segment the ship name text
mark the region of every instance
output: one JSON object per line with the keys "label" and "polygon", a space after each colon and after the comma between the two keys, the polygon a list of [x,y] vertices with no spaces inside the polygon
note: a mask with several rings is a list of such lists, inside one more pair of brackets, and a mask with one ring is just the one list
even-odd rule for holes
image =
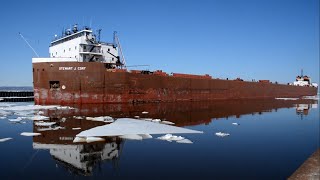
{"label": "ship name text", "polygon": [[73,71],[78,70],[84,70],[87,68],[85,67],[59,67],[59,70]]}

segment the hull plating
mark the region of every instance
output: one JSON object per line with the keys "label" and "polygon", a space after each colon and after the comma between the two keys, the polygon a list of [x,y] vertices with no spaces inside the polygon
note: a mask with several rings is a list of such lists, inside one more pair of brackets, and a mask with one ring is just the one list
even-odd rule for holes
{"label": "hull plating", "polygon": [[134,72],[128,72],[121,70],[114,70],[106,69],[102,63],[95,63],[56,62],[52,63],[33,63],[34,96],[36,104],[78,104],[101,103],[121,103],[144,102],[163,102],[186,101],[205,101],[216,100],[239,99],[257,99],[281,97],[296,97],[317,95],[317,88],[311,87],[302,87],[279,84],[258,82],[252,82],[228,80],[214,79],[208,76],[203,76],[176,74],[170,76],[164,73],[145,74]]}

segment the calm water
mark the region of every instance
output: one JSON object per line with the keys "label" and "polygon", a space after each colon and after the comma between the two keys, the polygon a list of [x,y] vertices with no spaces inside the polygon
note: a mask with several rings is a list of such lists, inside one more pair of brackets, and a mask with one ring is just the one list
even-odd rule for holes
{"label": "calm water", "polygon": [[[86,179],[174,179],[178,178],[191,179],[284,179],[288,177],[319,147],[319,109],[318,102],[313,100],[265,100],[263,101],[224,101],[212,103],[181,103],[126,105],[84,105],[71,110],[44,110],[44,115],[50,117],[50,121],[55,122],[66,129],[42,131],[30,120],[22,120],[26,123],[13,123],[8,120],[22,115],[17,115],[15,110],[11,112],[4,119],[0,119],[0,139],[10,137],[14,139],[4,142],[0,142],[1,151],[0,156],[0,179],[42,179],[73,178]],[[109,139],[105,142],[87,143],[73,143],[73,138],[81,131],[105,124],[100,122],[76,119],[72,116],[100,116],[107,115],[115,118],[139,116],[143,118],[157,118],[174,122],[179,126],[205,132],[201,134],[179,134],[191,140],[194,144],[182,144],[156,139],[161,135],[153,135],[153,139],[137,140],[127,140],[114,137]],[[41,132],[42,136],[32,137],[20,136],[20,132]],[[228,137],[219,137],[214,134],[220,131],[230,133]],[[33,104],[31,103],[14,103],[13,106]],[[72,130],[76,127],[81,127],[81,130]],[[142,114],[143,110],[150,113]],[[235,121],[239,126],[232,125]]]}

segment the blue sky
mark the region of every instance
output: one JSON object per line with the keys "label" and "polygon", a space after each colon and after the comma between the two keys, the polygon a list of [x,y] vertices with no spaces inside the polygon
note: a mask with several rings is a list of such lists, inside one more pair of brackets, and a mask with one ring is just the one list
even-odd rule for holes
{"label": "blue sky", "polygon": [[315,82],[319,83],[319,0],[189,0],[144,0],[135,0],[75,1],[71,0],[65,1],[60,0],[50,1],[23,1],[12,0],[3,2],[0,8],[0,19],[1,25],[0,32],[2,39],[1,48],[0,86],[18,85],[32,85],[32,67],[31,58],[35,56],[32,51],[21,38],[18,33],[21,32],[41,57],[47,57],[49,44],[55,34],[60,34],[63,28],[69,27],[74,24],[87,25],[91,24],[94,29],[102,28],[102,41],[112,41],[112,32],[117,30],[128,65],[148,64],[150,70],[161,69],[169,73],[174,72],[200,74],[209,74],[217,78],[227,78],[231,79],[239,77],[245,80],[258,79],[266,79],[283,83],[292,82],[303,67],[305,74],[310,75]]}

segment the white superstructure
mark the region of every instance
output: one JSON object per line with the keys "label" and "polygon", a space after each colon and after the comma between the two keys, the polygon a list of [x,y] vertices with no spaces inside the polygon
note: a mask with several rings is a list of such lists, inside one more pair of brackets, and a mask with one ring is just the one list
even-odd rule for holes
{"label": "white superstructure", "polygon": [[297,86],[305,86],[318,87],[318,84],[316,83],[311,83],[311,78],[307,76],[304,76],[300,75],[302,76],[297,76],[296,79],[295,83],[294,81],[292,85]]}
{"label": "white superstructure", "polygon": [[[108,64],[111,67],[118,65],[122,65],[119,55],[118,51],[119,47],[116,35],[114,32],[114,42],[112,43],[100,42],[100,39],[96,40],[96,36],[90,28],[86,27],[80,30],[78,29],[77,25],[74,25],[73,29],[68,29],[63,33],[61,37],[55,35],[55,39],[51,42],[49,49],[49,58],[32,58],[33,63],[42,62],[69,62],[67,61],[76,62],[99,62]],[[100,34],[100,31],[97,32]]]}

